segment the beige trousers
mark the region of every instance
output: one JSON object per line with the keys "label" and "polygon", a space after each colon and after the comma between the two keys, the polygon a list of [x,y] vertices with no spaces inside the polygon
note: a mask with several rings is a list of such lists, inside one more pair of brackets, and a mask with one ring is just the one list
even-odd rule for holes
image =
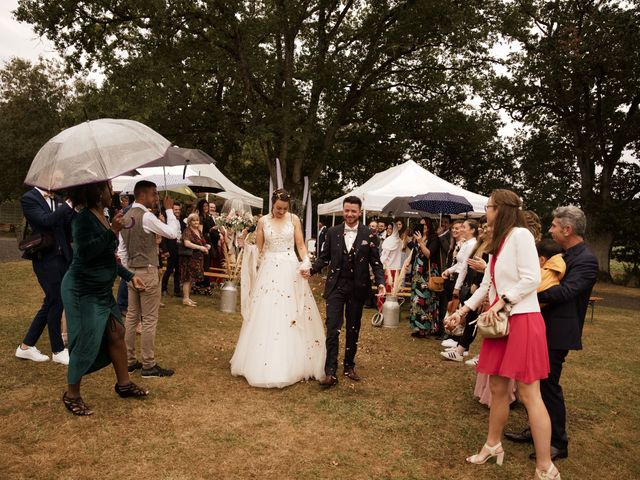
{"label": "beige trousers", "polygon": [[145,285],[145,292],[138,292],[132,285],[128,283],[128,308],[125,323],[126,330],[125,335],[125,341],[127,348],[128,365],[133,365],[136,361],[136,326],[140,320],[142,324],[141,343],[141,350],[143,369],[149,369],[156,365],[154,353],[155,338],[159,312],[160,300],[160,284],[158,274],[158,268],[154,266],[136,268],[129,268],[129,270],[139,277]]}

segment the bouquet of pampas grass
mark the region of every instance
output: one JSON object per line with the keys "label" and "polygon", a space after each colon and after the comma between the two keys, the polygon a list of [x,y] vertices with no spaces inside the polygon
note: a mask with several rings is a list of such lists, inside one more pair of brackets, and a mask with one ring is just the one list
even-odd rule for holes
{"label": "bouquet of pampas grass", "polygon": [[397,296],[402,288],[407,271],[411,263],[413,255],[413,251],[411,251],[405,260],[399,273],[397,274],[390,293],[389,296]]}

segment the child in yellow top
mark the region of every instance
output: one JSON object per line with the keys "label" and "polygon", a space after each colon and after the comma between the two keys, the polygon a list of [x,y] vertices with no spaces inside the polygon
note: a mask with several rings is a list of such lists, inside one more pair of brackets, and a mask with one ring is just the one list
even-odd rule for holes
{"label": "child in yellow top", "polygon": [[553,240],[549,239],[544,239],[537,242],[536,246],[539,258],[541,269],[541,282],[537,290],[538,293],[548,289],[551,287],[559,284],[565,273],[566,267],[561,247]]}

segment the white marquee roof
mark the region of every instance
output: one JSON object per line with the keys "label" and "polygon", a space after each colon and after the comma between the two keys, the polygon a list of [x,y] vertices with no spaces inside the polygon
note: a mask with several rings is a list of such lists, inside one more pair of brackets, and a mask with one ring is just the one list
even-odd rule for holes
{"label": "white marquee roof", "polygon": [[367,212],[381,212],[383,207],[396,197],[401,196],[410,196],[424,194],[431,192],[447,192],[465,197],[472,205],[475,213],[484,213],[484,207],[488,199],[487,197],[471,192],[444,180],[425,169],[412,160],[403,163],[376,174],[363,184],[357,187],[350,192],[330,202],[318,205],[318,215],[325,215],[338,214],[342,213],[342,201],[348,196],[355,195],[363,201],[363,209]]}
{"label": "white marquee roof", "polygon": [[[202,176],[209,177],[219,182],[225,190],[225,191],[214,194],[219,197],[229,199],[241,199],[254,208],[263,209],[263,199],[252,194],[242,189],[236,185],[230,180],[213,164],[200,164],[187,166],[186,176]],[[138,168],[137,171],[142,175],[163,175],[163,171],[163,167],[148,167],[146,168]],[[184,166],[176,166],[172,167],[164,167],[164,170],[167,175],[183,175]],[[118,187],[120,187],[132,177],[115,177],[112,182],[115,191],[119,191]]]}

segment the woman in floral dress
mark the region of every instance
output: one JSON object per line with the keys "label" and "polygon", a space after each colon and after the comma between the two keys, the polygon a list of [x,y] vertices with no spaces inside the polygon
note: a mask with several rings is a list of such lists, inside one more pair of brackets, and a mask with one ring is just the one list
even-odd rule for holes
{"label": "woman in floral dress", "polygon": [[430,219],[423,219],[423,229],[421,233],[418,229],[413,236],[414,256],[412,272],[411,304],[409,321],[413,337],[422,338],[439,333],[439,294],[428,289],[429,275],[429,267],[433,276],[438,276],[441,269],[440,260],[440,246],[436,232]]}

